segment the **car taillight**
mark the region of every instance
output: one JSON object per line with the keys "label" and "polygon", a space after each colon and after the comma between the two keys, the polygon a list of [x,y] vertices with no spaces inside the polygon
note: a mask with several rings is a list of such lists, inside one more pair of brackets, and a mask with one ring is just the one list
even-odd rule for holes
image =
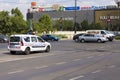
{"label": "car taillight", "polygon": [[23,41],[20,42],[21,46],[25,46],[24,45]]}

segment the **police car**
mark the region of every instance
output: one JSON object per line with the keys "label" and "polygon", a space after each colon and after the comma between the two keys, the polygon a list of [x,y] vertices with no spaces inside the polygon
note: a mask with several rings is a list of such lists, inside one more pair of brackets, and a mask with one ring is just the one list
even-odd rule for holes
{"label": "police car", "polygon": [[49,52],[51,49],[51,44],[50,43],[45,41],[41,38],[39,36],[27,34],[19,34],[17,35],[11,35],[9,41],[8,46],[8,50],[9,50],[11,54],[15,54],[17,52],[23,52],[27,55],[31,53],[29,52],[38,51],[42,51]]}

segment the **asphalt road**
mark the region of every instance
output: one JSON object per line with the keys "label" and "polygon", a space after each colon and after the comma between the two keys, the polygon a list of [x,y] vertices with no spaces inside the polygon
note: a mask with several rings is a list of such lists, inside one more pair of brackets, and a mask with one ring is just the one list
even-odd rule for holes
{"label": "asphalt road", "polygon": [[52,46],[52,48],[50,53],[33,53],[29,55],[19,55],[21,54],[13,55],[9,54],[9,52],[7,49],[7,44],[0,44],[0,80],[120,80],[120,75],[119,77],[120,71],[120,41],[116,41],[104,43],[75,43],[74,41],[70,40],[61,40],[63,41],[55,42],[51,42]]}

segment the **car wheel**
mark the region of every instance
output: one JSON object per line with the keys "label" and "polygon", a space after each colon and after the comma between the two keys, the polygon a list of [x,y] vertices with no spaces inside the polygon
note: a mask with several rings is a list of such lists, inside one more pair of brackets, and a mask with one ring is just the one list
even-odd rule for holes
{"label": "car wheel", "polygon": [[50,46],[47,46],[45,52],[50,52]]}
{"label": "car wheel", "polygon": [[84,43],[86,41],[83,39],[81,39],[81,42]]}
{"label": "car wheel", "polygon": [[102,42],[101,39],[98,39],[97,42],[100,43]]}
{"label": "car wheel", "polygon": [[10,51],[10,54],[16,54],[16,51]]}
{"label": "car wheel", "polygon": [[31,54],[30,53],[30,48],[26,48],[24,53],[27,55]]}
{"label": "car wheel", "polygon": [[77,38],[76,37],[75,42],[78,42],[80,40]]}

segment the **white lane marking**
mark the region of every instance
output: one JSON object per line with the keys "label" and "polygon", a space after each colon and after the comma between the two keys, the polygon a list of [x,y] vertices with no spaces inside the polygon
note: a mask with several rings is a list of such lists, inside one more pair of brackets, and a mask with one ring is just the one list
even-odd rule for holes
{"label": "white lane marking", "polygon": [[0,59],[0,63],[12,61],[20,60],[24,60],[29,59],[42,57],[53,56],[55,54],[46,54],[48,55],[36,56],[29,57],[19,58],[10,58],[6,60],[7,59],[1,60]]}
{"label": "white lane marking", "polygon": [[92,72],[93,74],[96,73],[103,71],[101,70],[97,70]]}
{"label": "white lane marking", "polygon": [[76,80],[84,77],[84,75],[80,75],[82,76],[78,76],[70,79],[68,80]]}
{"label": "white lane marking", "polygon": [[82,59],[80,59],[75,59],[72,61],[78,61]]}
{"label": "white lane marking", "polygon": [[100,54],[97,56],[103,56],[105,54]]}
{"label": "white lane marking", "polygon": [[117,66],[115,65],[112,65],[108,66],[108,68],[115,68]]}
{"label": "white lane marking", "polygon": [[18,70],[16,71],[8,72],[8,74],[13,74],[23,72],[25,70]]}
{"label": "white lane marking", "polygon": [[34,68],[36,69],[40,69],[49,67],[45,65],[43,66],[38,66]]}
{"label": "white lane marking", "polygon": [[95,57],[93,56],[88,56],[90,57],[86,57],[89,59]]}
{"label": "white lane marking", "polygon": [[57,63],[54,64],[58,65],[61,65],[66,63],[68,62],[61,62]]}

